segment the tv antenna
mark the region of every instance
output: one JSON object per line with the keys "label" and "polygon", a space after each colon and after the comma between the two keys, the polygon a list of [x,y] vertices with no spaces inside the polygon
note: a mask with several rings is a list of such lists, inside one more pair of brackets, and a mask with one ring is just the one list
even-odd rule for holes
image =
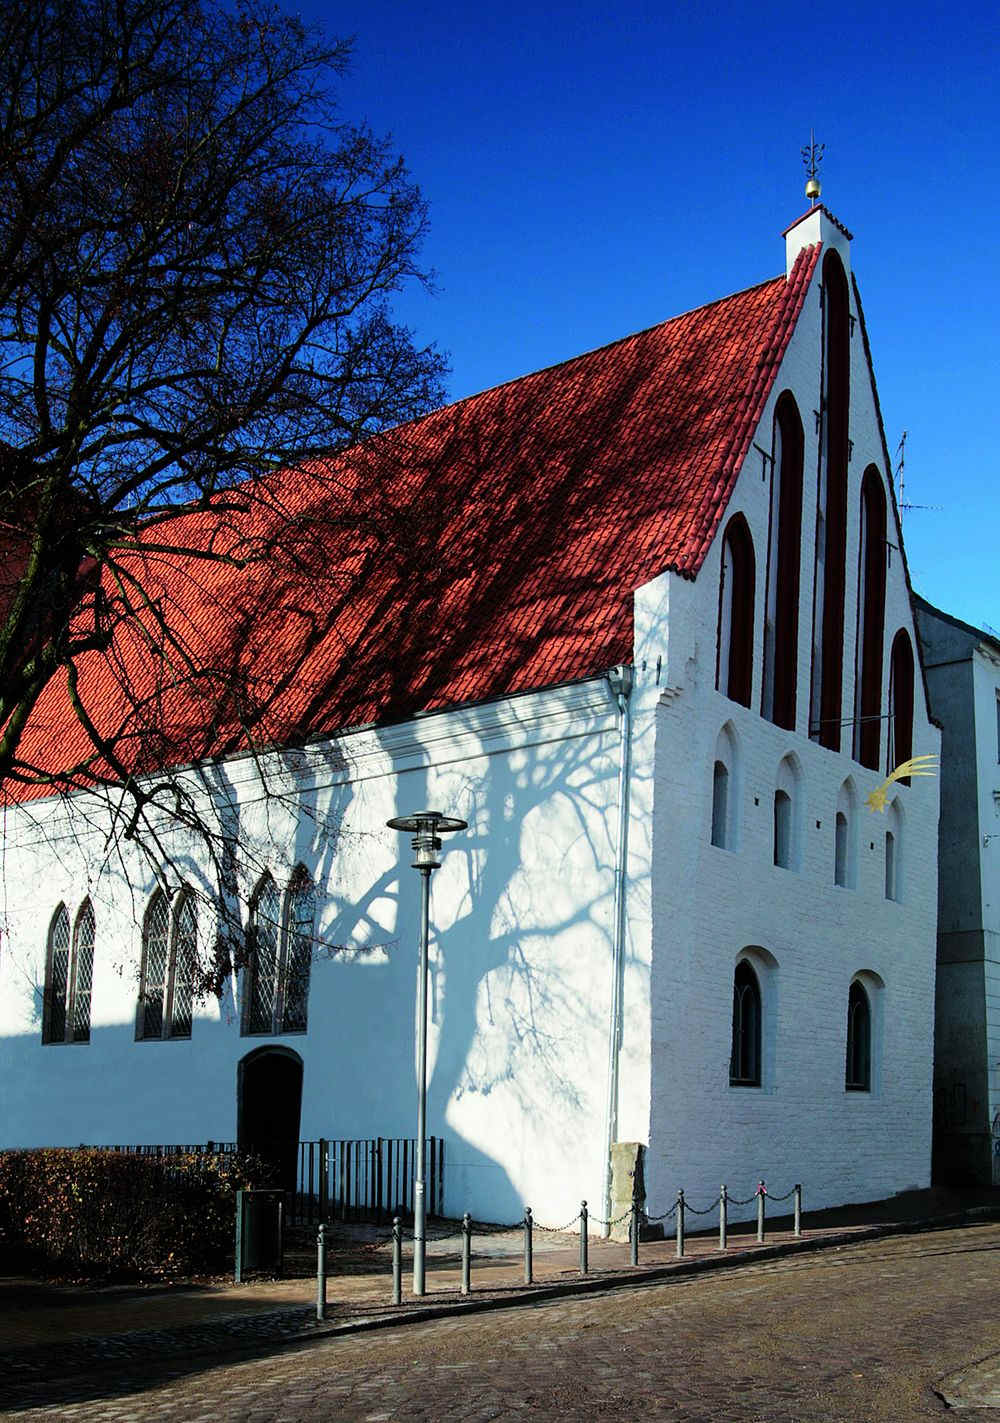
{"label": "tv antenna", "polygon": [[905,483],[904,479],[905,465],[905,448],[908,435],[908,431],[904,430],[901,435],[896,453],[896,465],[894,473],[894,479],[896,491],[897,506],[901,516],[905,512],[916,510],[941,510],[944,506],[938,505],[915,504],[905,501]]}

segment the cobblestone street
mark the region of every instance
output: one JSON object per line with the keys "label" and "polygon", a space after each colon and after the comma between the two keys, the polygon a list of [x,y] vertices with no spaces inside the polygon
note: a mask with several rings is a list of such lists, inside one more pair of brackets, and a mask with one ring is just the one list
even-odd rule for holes
{"label": "cobblestone street", "polygon": [[333,1339],[219,1366],[173,1359],[143,1369],[131,1360],[123,1367],[63,1381],[7,1386],[4,1418],[51,1417],[97,1420],[288,1420],[432,1420],[436,1423],[527,1416],[545,1419],[703,1419],[744,1421],[845,1420],[855,1423],[941,1418],[956,1404],[970,1422],[1000,1417],[1000,1223],[889,1238],[660,1284]]}

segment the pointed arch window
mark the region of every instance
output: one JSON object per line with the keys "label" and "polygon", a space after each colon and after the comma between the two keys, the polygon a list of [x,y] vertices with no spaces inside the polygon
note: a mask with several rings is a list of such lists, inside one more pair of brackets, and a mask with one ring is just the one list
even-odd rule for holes
{"label": "pointed arch window", "polygon": [[778,767],[773,800],[773,864],[788,869],[797,869],[799,865],[799,845],[802,796],[801,771],[796,758],[790,754],[783,758]]}
{"label": "pointed arch window", "polygon": [[139,1040],[182,1039],[191,1037],[194,986],[197,956],[197,922],[193,896],[186,890],[179,894],[172,914],[166,894],[159,889],[150,901],[144,920],[136,1035]]}
{"label": "pointed arch window", "polygon": [[887,900],[898,901],[902,900],[903,874],[903,819],[898,800],[894,800],[888,811],[888,824],[885,835],[884,884],[884,893]]}
{"label": "pointed arch window", "polygon": [[722,574],[719,590],[719,624],[718,657],[715,684],[722,693],[748,708],[753,680],[753,636],[755,564],[752,539],[744,515],[738,514],[728,522],[722,542]]}
{"label": "pointed arch window", "polygon": [[64,903],[58,907],[50,925],[47,950],[43,1013],[42,1043],[90,1042],[90,1014],[95,936],[95,918],[91,903],[88,898],[79,909],[71,937],[69,915]]}
{"label": "pointed arch window", "polygon": [[246,1001],[242,1031],[248,1035],[304,1032],[307,1028],[308,996],[315,910],[315,894],[308,874],[300,865],[289,886],[282,915],[278,890],[270,874],[262,878],[251,902]]}
{"label": "pointed arch window", "polygon": [[312,954],[315,911],[315,897],[312,883],[304,869],[299,869],[290,886],[286,900],[282,990],[281,995],[281,1032],[304,1032],[307,1028],[308,995]]}
{"label": "pointed arch window", "polygon": [[841,740],[845,583],[850,397],[850,316],[847,278],[839,255],[831,250],[823,262],[824,341],[823,441],[817,514],[810,735],[827,748],[840,751]]}
{"label": "pointed arch window", "polygon": [[749,962],[743,958],[736,966],[734,975],[730,1080],[731,1086],[761,1086],[761,996],[757,975]]}
{"label": "pointed arch window", "polygon": [[[911,641],[905,629],[899,629],[893,641],[890,658],[889,704],[890,748],[887,771],[891,770],[913,757],[914,663]],[[910,777],[900,779],[900,785],[910,785]]]}
{"label": "pointed arch window", "polygon": [[862,984],[856,980],[850,985],[847,1022],[845,1089],[851,1091],[871,1091],[871,1008],[867,994]]}
{"label": "pointed arch window", "polygon": [[247,1008],[244,1024],[245,1034],[274,1033],[277,999],[278,951],[280,928],[280,908],[277,888],[270,875],[265,875],[259,883],[251,902],[250,911]]}
{"label": "pointed arch window", "polygon": [[777,725],[790,730],[795,730],[798,659],[798,628],[804,435],[796,402],[788,390],[777,401],[774,424],[770,531],[764,637],[764,663],[762,685],[762,714]]}
{"label": "pointed arch window", "polygon": [[714,764],[711,839],[712,845],[721,848],[728,848],[729,782],[730,778],[728,768],[722,760],[716,760]]}
{"label": "pointed arch window", "polygon": [[881,479],[875,465],[870,465],[862,480],[859,564],[859,601],[855,689],[854,758],[870,769],[878,769],[881,740],[881,706],[886,579],[886,499]]}

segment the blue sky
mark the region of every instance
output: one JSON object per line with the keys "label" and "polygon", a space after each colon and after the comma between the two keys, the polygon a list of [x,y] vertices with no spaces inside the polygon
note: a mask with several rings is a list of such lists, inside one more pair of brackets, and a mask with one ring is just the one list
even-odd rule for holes
{"label": "blue sky", "polygon": [[988,4],[842,6],[701,4],[512,3],[483,9],[431,0],[421,6],[385,0],[308,1],[296,8],[337,35],[356,35],[355,63],[343,90],[345,115],[391,133],[430,203],[432,224],[424,256],[437,273],[437,295],[409,294],[396,308],[421,339],[436,340],[451,356],[454,399],[605,343],[783,271],[782,229],[806,208],[800,154],[812,126],[824,144],[823,201],[854,233],[852,260],[864,303],[890,452],[906,429],[905,499],[919,507],[903,515],[912,580],[917,591],[966,622],[1000,628],[1000,586],[995,578],[1000,464],[994,433],[1000,312],[997,246],[1000,20]]}

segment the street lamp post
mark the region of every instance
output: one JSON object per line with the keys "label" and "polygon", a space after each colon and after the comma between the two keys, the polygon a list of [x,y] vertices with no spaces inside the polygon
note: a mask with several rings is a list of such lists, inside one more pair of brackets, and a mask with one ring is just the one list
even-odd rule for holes
{"label": "street lamp post", "polygon": [[427,1002],[430,875],[440,864],[438,854],[442,846],[441,835],[467,829],[467,821],[446,817],[437,811],[422,811],[412,816],[389,819],[387,827],[412,834],[413,867],[421,873],[421,920],[417,1035],[418,1110],[414,1194],[413,1294],[421,1297],[425,1292],[426,1203],[425,1190],[427,1058]]}

